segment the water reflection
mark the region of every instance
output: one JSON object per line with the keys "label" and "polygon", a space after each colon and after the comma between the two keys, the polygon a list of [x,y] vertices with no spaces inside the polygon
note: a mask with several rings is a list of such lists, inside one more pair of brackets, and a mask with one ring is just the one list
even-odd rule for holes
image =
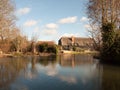
{"label": "water reflection", "polygon": [[93,58],[89,55],[85,56],[87,55],[77,55],[71,54],[67,54],[65,55],[61,55],[60,58],[60,65],[63,67],[73,67],[74,68],[76,66],[85,65],[96,64],[95,62],[94,64]]}
{"label": "water reflection", "polygon": [[9,85],[14,82],[20,73],[21,69],[22,71],[26,71],[25,70],[27,66],[27,62],[22,58],[23,59],[19,58],[16,58],[16,61],[11,58],[3,58],[5,59],[1,59],[0,62],[0,90],[2,89],[5,90],[3,89],[8,90],[9,90],[10,86],[9,88]]}
{"label": "water reflection", "polygon": [[116,67],[112,66],[104,65],[99,64],[98,60],[94,60],[91,55],[59,55],[59,56],[39,57],[34,57],[30,56],[25,58],[8,58],[0,59],[0,90],[62,90],[108,90],[106,89],[113,90],[119,90],[120,88],[120,67]]}
{"label": "water reflection", "polygon": [[102,78],[102,90],[108,90],[106,89],[113,90],[120,90],[120,67],[114,66],[115,67],[108,65],[110,66],[106,65],[103,65]]}

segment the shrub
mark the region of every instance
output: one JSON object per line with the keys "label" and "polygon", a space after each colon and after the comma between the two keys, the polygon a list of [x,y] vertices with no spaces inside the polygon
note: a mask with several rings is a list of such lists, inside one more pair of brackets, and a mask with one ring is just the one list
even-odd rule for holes
{"label": "shrub", "polygon": [[46,43],[41,44],[37,45],[37,51],[42,53],[46,52],[49,53],[53,53],[57,54],[58,50],[58,49],[56,45],[49,45]]}

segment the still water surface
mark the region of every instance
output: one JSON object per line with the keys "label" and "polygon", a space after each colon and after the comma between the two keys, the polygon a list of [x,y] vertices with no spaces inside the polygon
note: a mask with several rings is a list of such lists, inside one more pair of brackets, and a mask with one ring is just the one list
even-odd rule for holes
{"label": "still water surface", "polygon": [[92,56],[88,55],[58,55],[60,56],[40,57],[33,57],[31,56],[23,58],[1,58],[0,61],[0,90],[120,90],[120,67],[115,66],[105,65],[100,64],[98,60],[93,59]]}

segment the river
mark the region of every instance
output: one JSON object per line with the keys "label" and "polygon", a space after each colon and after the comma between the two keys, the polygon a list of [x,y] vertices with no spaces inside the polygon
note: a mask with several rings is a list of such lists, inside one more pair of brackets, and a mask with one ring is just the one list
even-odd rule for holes
{"label": "river", "polygon": [[95,59],[90,55],[78,55],[80,54],[75,55],[65,54],[67,55],[62,55],[45,57],[41,57],[35,56],[36,57],[31,56],[25,57],[5,58],[0,58],[0,90],[120,90],[120,67],[116,66],[108,65],[104,65],[99,63],[99,60]]}

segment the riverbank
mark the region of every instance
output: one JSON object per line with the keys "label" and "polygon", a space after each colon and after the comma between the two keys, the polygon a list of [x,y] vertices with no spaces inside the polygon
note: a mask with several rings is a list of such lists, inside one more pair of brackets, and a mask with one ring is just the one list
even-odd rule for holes
{"label": "riverbank", "polygon": [[7,57],[13,57],[13,55],[11,54],[0,54],[0,58]]}
{"label": "riverbank", "polygon": [[92,51],[80,52],[72,51],[64,50],[63,50],[57,53],[58,54],[52,53],[36,53],[34,54],[30,52],[24,53],[22,53],[18,52],[20,53],[15,52],[9,53],[8,54],[4,53],[0,54],[0,58],[7,57],[20,57],[32,55],[37,56],[51,56],[55,55],[68,54],[92,54],[96,56],[100,53],[96,51]]}
{"label": "riverbank", "polygon": [[82,52],[72,51],[66,50],[62,50],[61,53],[66,54],[93,54],[98,55],[100,53],[97,51],[86,51]]}
{"label": "riverbank", "polygon": [[44,57],[49,56],[55,56],[57,54],[51,53],[36,53],[34,54],[30,52],[28,53],[18,53],[14,52],[14,53],[5,54],[4,52],[4,54],[0,54],[0,58],[9,57],[19,57],[32,56],[46,56]]}

